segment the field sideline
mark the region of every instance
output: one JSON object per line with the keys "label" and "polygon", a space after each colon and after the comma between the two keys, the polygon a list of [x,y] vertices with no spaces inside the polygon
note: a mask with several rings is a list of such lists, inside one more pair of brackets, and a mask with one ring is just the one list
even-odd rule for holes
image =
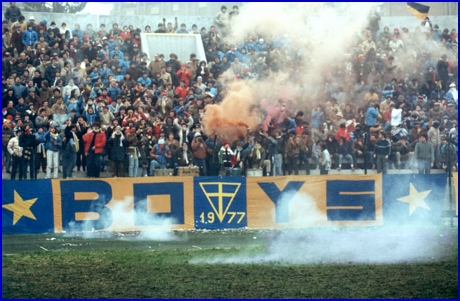
{"label": "field sideline", "polygon": [[[9,298],[458,298],[458,228],[440,227],[404,227],[351,229],[275,230],[181,231],[169,233],[108,233],[25,235],[2,235],[2,298]],[[375,257],[362,250],[350,246],[336,238],[343,237],[347,238],[362,234],[361,239],[372,237],[393,237],[380,247],[386,248],[390,256]],[[420,243],[427,247],[425,251],[396,263],[386,262],[390,258],[406,258],[407,254],[398,246],[398,241],[405,241],[409,244]],[[369,256],[369,262],[359,262],[358,256]],[[425,240],[409,241],[411,236],[422,237]],[[343,254],[351,261],[337,262]],[[326,245],[332,240],[338,241],[331,246]]]}

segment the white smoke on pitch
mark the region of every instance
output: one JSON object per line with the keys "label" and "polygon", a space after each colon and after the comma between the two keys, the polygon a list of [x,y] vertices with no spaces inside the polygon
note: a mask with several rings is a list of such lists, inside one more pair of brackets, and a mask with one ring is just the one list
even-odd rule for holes
{"label": "white smoke on pitch", "polygon": [[[137,235],[116,236],[125,239],[136,239],[162,241],[171,241],[179,239],[172,233],[172,228],[176,223],[174,219],[170,218],[166,218],[153,213],[149,213],[138,208],[134,208],[134,201],[133,197],[127,197],[121,201],[113,200],[114,205],[108,210],[102,211],[103,204],[96,202],[91,203],[90,211],[97,212],[103,212],[97,220],[86,220],[81,223],[71,222],[68,225],[68,229],[67,236],[74,236],[77,232],[86,238],[92,238],[111,237],[117,232],[125,232],[129,229],[133,229],[135,218],[137,225],[151,225],[149,226],[143,226]],[[138,205],[147,202],[147,200],[141,200]],[[110,227],[110,232],[104,230]]]}
{"label": "white smoke on pitch", "polygon": [[[296,194],[290,202],[295,205],[296,210],[291,210],[290,223],[304,229],[288,229],[271,231],[259,238],[265,240],[265,253],[249,256],[243,252],[239,255],[227,256],[222,255],[209,258],[201,258],[197,257],[188,262],[196,264],[263,264],[267,263],[288,264],[309,264],[358,263],[379,264],[402,263],[420,261],[425,261],[436,254],[440,240],[439,234],[436,229],[423,227],[417,228],[385,228],[381,227],[371,228],[313,228],[325,221],[325,216],[317,207],[314,199],[304,194]],[[293,191],[284,194],[282,202],[288,202],[295,192]],[[285,210],[288,210],[288,206],[284,206]]]}

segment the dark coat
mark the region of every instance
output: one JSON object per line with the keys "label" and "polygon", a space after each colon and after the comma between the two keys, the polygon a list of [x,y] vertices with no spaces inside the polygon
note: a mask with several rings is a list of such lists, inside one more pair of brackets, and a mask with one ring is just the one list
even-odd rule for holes
{"label": "dark coat", "polygon": [[4,18],[12,23],[16,22],[21,14],[21,13],[20,9],[16,6],[9,6],[6,11],[4,16],[6,17]]}
{"label": "dark coat", "polygon": [[112,138],[109,139],[109,143],[111,147],[111,160],[114,161],[120,162],[124,162],[125,158],[125,150],[127,146],[127,142],[126,139],[122,140],[122,145],[120,148],[120,140],[122,136],[123,135],[115,135],[115,138],[110,137]]}
{"label": "dark coat", "polygon": [[19,55],[24,49],[24,46],[22,42],[22,38],[23,34],[24,33],[15,31],[12,34],[11,39],[11,43],[13,47],[17,49]]}
{"label": "dark coat", "polygon": [[183,156],[183,150],[182,148],[178,148],[174,154],[176,158],[176,160],[179,166],[187,166],[193,163],[192,160],[193,160],[192,153],[190,149],[187,150],[188,164],[187,163],[184,159]]}

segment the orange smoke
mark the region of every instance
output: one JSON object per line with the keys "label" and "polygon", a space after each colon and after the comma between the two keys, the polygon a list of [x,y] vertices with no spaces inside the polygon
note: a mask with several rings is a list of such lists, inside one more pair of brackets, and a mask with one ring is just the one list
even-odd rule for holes
{"label": "orange smoke", "polygon": [[212,135],[217,134],[223,139],[228,140],[232,143],[236,140],[246,136],[249,128],[254,129],[258,126],[260,122],[258,114],[251,110],[251,105],[255,103],[255,97],[251,91],[250,87],[244,82],[240,81],[232,84],[228,89],[228,93],[220,105],[210,105],[206,106],[206,110],[203,119],[204,131],[206,135]]}

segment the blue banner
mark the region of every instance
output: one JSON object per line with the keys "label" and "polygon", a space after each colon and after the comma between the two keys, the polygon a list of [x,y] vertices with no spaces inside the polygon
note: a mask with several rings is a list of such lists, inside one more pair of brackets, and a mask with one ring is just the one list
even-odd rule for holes
{"label": "blue banner", "polygon": [[194,202],[195,224],[195,229],[219,229],[242,228],[247,226],[246,193],[246,179],[243,177],[194,177]]}
{"label": "blue banner", "polygon": [[50,180],[38,180],[34,181],[2,181],[2,233],[45,233],[54,232],[53,205],[52,185]]}
{"label": "blue banner", "polygon": [[383,215],[385,224],[437,224],[440,220],[444,203],[447,178],[446,174],[420,175],[416,174],[400,175],[385,175],[383,177]]}

